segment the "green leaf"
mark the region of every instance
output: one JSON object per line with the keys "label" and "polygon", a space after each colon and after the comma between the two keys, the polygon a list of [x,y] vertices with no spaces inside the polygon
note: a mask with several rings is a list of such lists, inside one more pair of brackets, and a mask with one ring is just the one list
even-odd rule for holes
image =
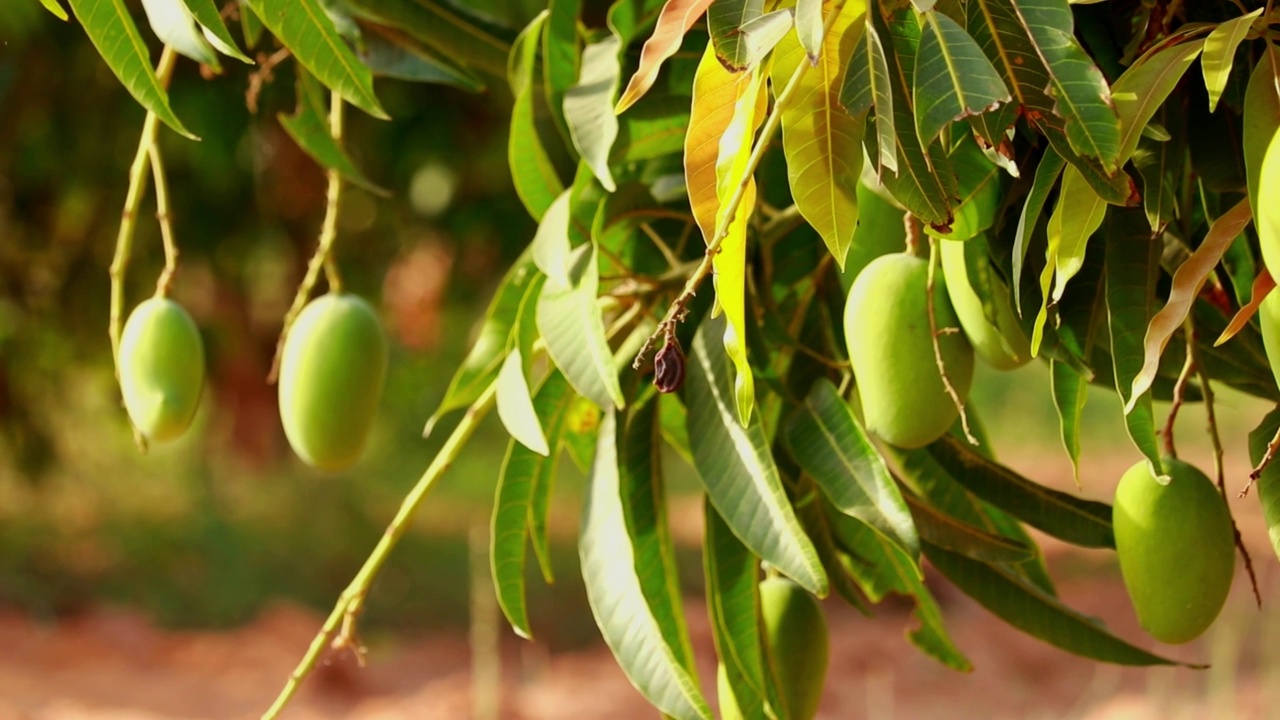
{"label": "green leaf", "polygon": [[760,613],[757,587],[759,580],[759,563],[756,557],[740,542],[708,499],[704,504],[704,535],[703,548],[707,595],[707,606],[718,656],[726,668],[732,691],[738,701],[739,706],[755,718],[765,718],[763,711],[767,677],[764,671],[764,653],[760,630]]}
{"label": "green leaf", "polygon": [[840,99],[850,115],[858,118],[874,107],[874,120],[876,128],[875,145],[878,150],[876,157],[880,173],[887,171],[897,174],[898,170],[894,102],[894,98],[884,46],[874,23],[868,22],[847,66]]}
{"label": "green leaf", "polygon": [[1145,137],[1141,139],[1133,157],[1134,163],[1140,174],[1143,184],[1143,207],[1152,233],[1157,235],[1175,218],[1187,147],[1182,128],[1184,112],[1181,108],[1173,109],[1166,105],[1160,112],[1159,118],[1164,126],[1176,133],[1167,140],[1159,141]]}
{"label": "green leaf", "polygon": [[664,94],[656,94],[641,101],[619,119],[618,135],[612,147],[610,163],[622,164],[657,158],[677,153],[682,150],[685,136],[690,120],[690,105],[688,99]]}
{"label": "green leaf", "polygon": [[242,32],[244,37],[246,49],[252,51],[260,42],[263,29],[261,21],[247,3],[247,0],[238,0]]}
{"label": "green leaf", "polygon": [[1045,153],[1037,167],[1027,198],[1020,213],[1014,241],[1011,284],[1014,292],[1015,306],[1020,316],[1022,313],[1021,293],[1022,277],[1026,255],[1033,234],[1048,198],[1067,162],[1050,147]]}
{"label": "green leaf", "polygon": [[1112,92],[1121,127],[1120,162],[1127,161],[1135,151],[1143,130],[1152,117],[1180,81],[1186,70],[1201,52],[1204,46],[1204,40],[1194,40],[1171,46],[1145,55],[1133,64],[1113,85]]}
{"label": "green leaf", "polygon": [[947,435],[927,447],[929,454],[955,479],[980,498],[1050,535],[1079,546],[1109,548],[1114,547],[1110,506],[1100,502],[1085,500],[1070,494],[1050,489],[1025,478],[1008,468],[978,454],[953,436]]}
{"label": "green leaf", "polygon": [[1261,7],[1245,15],[1223,22],[1213,29],[1205,40],[1204,55],[1201,61],[1205,85],[1208,93],[1209,111],[1214,112],[1228,82],[1237,48],[1247,35],[1255,19],[1265,10]]}
{"label": "green leaf", "polygon": [[564,185],[558,175],[538,133],[536,122],[534,75],[540,39],[548,15],[545,11],[538,14],[518,36],[512,49],[508,73],[511,90],[514,98],[508,144],[508,160],[515,189],[526,208],[535,219],[541,221],[547,209],[564,190]]}
{"label": "green leaf", "polygon": [[[547,456],[539,455],[513,439],[509,442],[498,481],[491,525],[491,566],[497,598],[500,606],[516,633],[525,638],[532,638],[526,603],[525,582],[526,541],[537,522],[539,509],[534,499],[540,494],[548,495],[558,465],[558,453]],[[532,404],[544,420],[549,443],[554,447],[558,444],[574,395],[561,374],[552,372],[538,389]],[[549,566],[543,565],[544,576],[550,581]],[[545,524],[545,506],[541,510]]]}
{"label": "green leaf", "polygon": [[1082,414],[1088,395],[1088,380],[1068,363],[1050,359],[1051,391],[1060,424],[1060,433],[1063,446],[1072,464],[1073,474],[1076,484],[1080,486],[1079,463],[1081,451],[1080,430]]}
{"label": "green leaf", "polygon": [[611,34],[603,40],[590,45],[583,51],[581,76],[576,84],[564,93],[563,102],[564,114],[574,146],[606,191],[612,193],[617,189],[609,167],[610,155],[619,130],[619,121],[613,110],[614,97],[617,92],[621,73],[619,54],[621,43],[616,35]]}
{"label": "green leaf", "polygon": [[316,0],[246,0],[266,27],[292,52],[297,61],[325,85],[356,106],[376,118],[389,119],[374,93],[371,74],[342,39],[332,21]]}
{"label": "green leaf", "polygon": [[824,33],[823,0],[797,0],[794,10],[794,21],[799,43],[806,51],[809,61],[815,66],[823,51]]}
{"label": "green leaf", "polygon": [[449,85],[471,92],[479,92],[485,88],[484,83],[472,73],[454,64],[400,30],[382,25],[362,24],[364,32],[362,49],[358,53],[359,58],[376,76],[389,77],[409,81]]}
{"label": "green leaf", "polygon": [[1258,198],[1262,164],[1268,148],[1280,125],[1280,92],[1277,85],[1277,69],[1273,66],[1272,53],[1264,53],[1251,74],[1245,96],[1242,129],[1244,156],[1250,205],[1254,208],[1261,208]]}
{"label": "green leaf", "polygon": [[732,72],[738,72],[748,69],[747,59],[748,51],[747,45],[743,41],[742,27],[764,15],[764,0],[716,0],[707,9],[707,23],[717,58],[724,67]]}
{"label": "green leaf", "polygon": [[813,386],[803,405],[795,411],[785,425],[785,436],[792,456],[815,481],[835,506],[842,512],[867,524],[895,543],[911,557],[919,555],[919,541],[910,511],[887,466],[855,419],[852,410],[829,381],[820,378]]}
{"label": "green leaf", "polygon": [[1031,342],[1032,356],[1038,355],[1050,303],[1061,301],[1067,283],[1083,266],[1085,248],[1088,240],[1101,225],[1106,213],[1106,203],[1094,193],[1079,172],[1073,167],[1065,170],[1057,201],[1047,227],[1048,241],[1045,266],[1040,276],[1041,305],[1034,322]]}
{"label": "green leaf", "polygon": [[299,67],[297,74],[297,108],[292,116],[280,112],[277,117],[282,126],[299,147],[323,167],[335,170],[346,179],[376,194],[387,196],[387,191],[372,183],[348,156],[343,148],[331,134],[328,121],[328,109],[324,91],[310,74]]}
{"label": "green leaf", "polygon": [[982,530],[936,510],[910,495],[906,495],[912,518],[921,540],[979,561],[1018,563],[1034,559],[1038,554],[1037,548],[1033,545]]}
{"label": "green leaf", "polygon": [[[1263,511],[1273,551],[1280,557],[1280,462],[1272,462],[1265,468],[1256,482],[1256,492]],[[1249,433],[1248,442],[1251,463],[1256,467],[1263,459],[1268,445],[1280,430],[1280,405],[1268,413],[1256,428]]]}
{"label": "green leaf", "polygon": [[63,21],[70,20],[66,12],[58,2],[58,0],[41,0],[41,4],[51,13]]}
{"label": "green leaf", "polygon": [[194,18],[203,28],[206,39],[220,52],[243,62],[253,64],[252,60],[238,49],[235,42],[223,21],[217,7],[212,0],[182,0]]}
{"label": "green leaf", "polygon": [[987,158],[973,138],[966,133],[954,147],[948,158],[957,176],[957,192],[952,222],[948,231],[943,232],[933,228],[926,228],[926,233],[933,236],[958,241],[969,241],[993,225],[1001,208],[1003,194],[1000,180],[1004,173],[996,164]]}
{"label": "green leaf", "polygon": [[1162,456],[1157,442],[1153,409],[1149,391],[1136,401],[1127,396],[1144,363],[1144,336],[1154,311],[1156,284],[1161,274],[1160,259],[1163,243],[1149,232],[1144,216],[1136,210],[1111,211],[1108,217],[1105,269],[1107,314],[1116,390],[1122,401],[1134,404],[1124,417],[1128,433],[1135,445],[1156,468],[1162,468]]}
{"label": "green leaf", "polygon": [[603,408],[613,406],[621,408],[625,405],[605,332],[602,316],[596,302],[599,289],[599,275],[594,244],[589,242],[569,251],[569,224],[567,194],[562,194],[540,224],[533,246],[534,259],[549,277],[537,304],[537,327],[546,344],[548,355],[577,391]]}
{"label": "green leaf", "polygon": [[566,141],[570,140],[571,127],[567,124],[567,118],[560,110],[565,107],[566,92],[576,83],[580,84],[580,64],[578,26],[582,0],[549,0],[548,6],[549,14],[542,40],[542,55],[543,85],[548,107],[553,110],[552,115],[562,136]]}
{"label": "green leaf", "polygon": [[828,515],[837,538],[850,554],[849,569],[867,596],[874,602],[879,602],[890,592],[913,598],[915,605],[914,617],[919,624],[908,632],[909,640],[927,654],[951,668],[963,672],[972,671],[972,664],[955,646],[945,627],[940,607],[923,581],[919,565],[881,534],[847,516],[829,509]]}
{"label": "green leaf", "polygon": [[498,414],[504,426],[514,439],[537,454],[545,456],[550,455],[550,449],[534,408],[530,390],[524,374],[523,361],[519,348],[514,348],[508,355],[499,372],[497,383],[496,402]]}
{"label": "green leaf", "polygon": [[147,48],[125,5],[124,0],[70,0],[71,9],[108,65],[129,92],[143,107],[184,137],[195,140],[199,139],[185,128],[170,107],[168,96],[152,68]]}
{"label": "green leaf", "polygon": [[454,375],[439,406],[428,421],[424,430],[424,436],[429,436],[436,423],[447,413],[471,405],[497,377],[512,342],[522,325],[532,326],[534,322],[534,308],[546,278],[534,265],[531,251],[527,250],[508,271],[493,296],[476,340]]}
{"label": "green leaf", "polygon": [[981,563],[935,546],[925,545],[925,552],[931,563],[961,590],[996,615],[1017,629],[1073,654],[1105,662],[1137,666],[1179,664],[1174,661],[1155,655],[1132,645],[1107,632],[1099,622],[1066,606],[1002,565]]}
{"label": "green leaf", "polygon": [[792,11],[788,9],[780,9],[759,16],[743,24],[738,31],[741,40],[744,68],[749,69],[756,66],[768,56],[791,30],[793,23]]}
{"label": "green leaf", "polygon": [[611,407],[605,410],[585,501],[579,543],[582,574],[592,612],[605,640],[625,674],[641,694],[662,712],[679,720],[692,718],[709,720],[713,717],[699,689],[696,677],[683,667],[677,654],[667,642],[658,621],[644,594],[637,572],[636,550],[627,528],[620,463],[630,461],[629,453],[618,447],[619,436],[615,410]]}
{"label": "green leaf", "polygon": [[765,432],[757,414],[745,427],[739,422],[729,362],[721,344],[725,323],[723,317],[702,322],[687,361],[686,400],[689,440],[697,470],[710,499],[738,538],[760,557],[810,591],[823,597],[827,591],[827,578],[812,543],[804,533],[784,492]]}
{"label": "green leaf", "polygon": [[1009,101],[1011,96],[996,70],[973,39],[952,18],[935,11],[931,11],[917,16],[921,26],[921,35],[914,73],[913,100],[915,104],[915,125],[921,141],[927,149],[945,127],[956,120],[994,110],[1001,104]]}
{"label": "green leaf", "polygon": [[362,18],[401,29],[452,61],[494,77],[502,77],[506,71],[512,47],[509,41],[496,35],[465,15],[457,5],[439,0],[342,0]]}
{"label": "green leaf", "polygon": [[142,0],[142,4],[152,29],[161,41],[179,53],[199,63],[207,65],[216,72],[221,72],[221,67],[216,53],[200,31],[193,17],[181,0]]}

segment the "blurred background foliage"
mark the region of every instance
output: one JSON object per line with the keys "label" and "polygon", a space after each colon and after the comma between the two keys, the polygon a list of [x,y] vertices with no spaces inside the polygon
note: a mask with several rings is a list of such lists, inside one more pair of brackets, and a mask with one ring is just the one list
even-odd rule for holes
{"label": "blurred background foliage", "polygon": [[[346,194],[337,254],[348,285],[379,305],[395,350],[380,417],[367,457],[350,472],[330,477],[308,470],[291,455],[279,425],[274,388],[264,383],[281,321],[318,233],[324,202],[324,173],[283,133],[274,116],[294,108],[291,64],[274,67],[251,113],[245,92],[255,68],[228,62],[225,75],[209,78],[190,61],[181,60],[171,85],[172,104],[202,141],[189,143],[167,129],[161,132],[182,259],[174,296],[192,311],[205,335],[211,377],[195,433],[141,457],[133,446],[112,374],[107,334],[109,266],[143,112],[112,75],[77,25],[57,22],[32,0],[0,1],[0,603],[49,619],[93,603],[129,603],[169,626],[231,626],[282,599],[325,610],[365,557],[400,500],[448,433],[446,427],[424,441],[421,426],[440,398],[503,271],[531,238],[535,226],[513,192],[506,157],[509,97],[504,78],[490,78],[486,94],[383,79],[376,86],[391,123],[348,112],[347,148],[369,177],[394,193],[388,200],[353,187]],[[496,419],[489,420],[434,495],[370,596],[366,625],[374,634],[464,623],[468,603],[467,529],[487,522],[506,437]],[[1060,449],[1046,369],[1037,363],[1014,373],[979,372],[973,402],[1000,449],[1064,477],[1071,467]],[[596,637],[574,565],[580,473],[564,461],[553,513],[561,567],[555,587],[529,584],[535,627],[550,648],[578,645]],[[1115,394],[1092,389],[1085,417],[1085,493],[1108,499],[1116,478],[1088,476],[1090,454],[1130,454]],[[149,296],[162,263],[158,227],[142,218],[128,281],[129,305]],[[1241,438],[1263,412],[1259,404],[1228,391],[1219,412],[1228,438]],[[512,36],[542,7],[534,0],[488,2],[488,20]],[[695,543],[684,543],[683,586],[697,593],[703,580]],[[697,491],[691,470],[670,464],[677,503]],[[1187,412],[1188,433],[1201,434],[1197,413]]]}

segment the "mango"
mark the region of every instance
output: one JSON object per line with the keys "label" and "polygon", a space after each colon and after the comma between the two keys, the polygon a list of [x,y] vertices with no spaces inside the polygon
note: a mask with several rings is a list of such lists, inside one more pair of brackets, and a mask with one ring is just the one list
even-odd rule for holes
{"label": "mango", "polygon": [[824,686],[829,657],[828,629],[822,608],[815,597],[793,581],[780,577],[765,579],[759,587],[766,646],[773,676],[777,684],[781,700],[786,706],[785,716],[793,720],[811,720],[815,717]]}
{"label": "mango", "polygon": [[906,230],[904,223],[905,210],[895,205],[864,180],[858,183],[856,191],[858,210],[858,223],[854,233],[841,277],[846,290],[871,261],[885,254],[901,252],[905,249]]}
{"label": "mango", "polygon": [[[928,261],[908,254],[891,254],[873,260],[856,279],[846,301],[844,320],[846,342],[860,398],[866,428],[888,443],[906,449],[922,447],[944,434],[956,420],[959,412],[946,391],[935,360],[926,298]],[[967,397],[974,369],[974,350],[962,332],[942,333],[937,339],[949,381],[962,400]],[[959,321],[949,301],[943,272],[936,272],[933,304],[938,330],[959,329]]]}
{"label": "mango", "polygon": [[1215,621],[1226,599],[1234,572],[1234,537],[1232,523],[1225,500],[1211,480],[1192,465],[1170,458],[1164,460],[1168,480],[1163,485],[1151,472],[1145,459],[1132,467],[1124,474],[1117,488],[1113,510],[1113,525],[1119,562],[1124,582],[1142,628],[1155,639],[1174,644],[1187,642],[1201,635]]}
{"label": "mango", "polygon": [[[1030,343],[1011,305],[1008,286],[997,274],[987,259],[985,238],[980,234],[965,242],[941,240],[941,263],[950,300],[961,325],[977,356],[994,368],[1001,370],[1010,370],[1022,366],[1031,360]],[[980,291],[971,284],[970,268],[972,263],[984,263],[985,267],[973,268],[987,277],[987,287]]]}
{"label": "mango", "polygon": [[1265,351],[1268,358],[1274,376],[1280,385],[1280,289],[1270,291],[1259,307],[1258,314]]}
{"label": "mango", "polygon": [[297,455],[310,465],[326,472],[339,472],[349,467],[362,455],[379,403],[385,379],[388,354],[387,343],[376,312],[366,301],[350,294],[328,294],[315,299],[304,308],[288,332],[283,350],[278,384],[280,413],[286,436]]}
{"label": "mango", "polygon": [[203,390],[206,368],[201,335],[194,321],[180,304],[165,298],[151,298],[138,305],[129,316],[123,329],[119,354],[120,383],[125,408],[135,427],[151,443],[165,443],[176,439],[184,434],[194,418]]}
{"label": "mango", "polygon": [[[1273,276],[1280,278],[1280,133],[1271,128],[1271,133],[1258,172],[1256,187],[1255,221],[1258,232],[1260,249],[1265,266]],[[1246,145],[1246,156],[1260,148],[1260,141],[1252,140],[1259,145]],[[1249,190],[1253,190],[1252,183]]]}
{"label": "mango", "polygon": [[726,667],[723,662],[719,662],[717,669],[717,695],[719,702],[720,720],[744,720],[745,716],[736,697],[733,692],[729,682]]}

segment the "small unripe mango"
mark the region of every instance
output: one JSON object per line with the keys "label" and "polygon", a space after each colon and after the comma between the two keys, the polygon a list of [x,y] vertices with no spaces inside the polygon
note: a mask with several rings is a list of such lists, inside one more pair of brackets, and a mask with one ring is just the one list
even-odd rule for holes
{"label": "small unripe mango", "polygon": [[282,423],[289,442],[299,457],[312,466],[328,472],[338,472],[352,465],[361,455],[375,417],[385,378],[387,363],[387,343],[378,318],[373,308],[363,300],[350,294],[328,294],[318,298],[307,305],[288,332],[283,350],[279,378],[279,401]]}
{"label": "small unripe mango", "polygon": [[1280,290],[1272,290],[1260,304],[1258,311],[1261,333],[1265,350],[1273,375],[1280,385]]}
{"label": "small unripe mango", "polygon": [[[870,263],[854,282],[847,299],[844,316],[845,336],[867,429],[892,445],[908,449],[922,447],[942,436],[956,420],[959,412],[947,394],[935,359],[927,301],[928,261],[908,254],[883,255]],[[950,383],[963,401],[971,385],[974,363],[973,349],[962,332],[943,333],[936,338]],[[937,330],[960,327],[949,300],[942,272],[936,272],[933,305]]]}
{"label": "small unripe mango", "polygon": [[795,720],[811,720],[815,717],[824,686],[829,657],[828,629],[823,611],[816,598],[801,586],[785,577],[768,578],[760,584],[761,612],[764,620],[766,645],[781,699],[788,706],[785,716]]}
{"label": "small unripe mango", "polygon": [[198,407],[205,379],[205,359],[200,332],[190,315],[177,303],[165,298],[151,298],[138,305],[130,315],[123,329],[119,354],[120,384],[125,407],[135,427],[151,443],[171,442],[184,434],[190,425]]}
{"label": "small unripe mango", "polygon": [[[984,309],[984,298],[970,282],[968,262],[987,262],[985,258],[965,258],[971,243],[985,245],[980,235],[963,242],[941,240],[941,262],[950,300],[961,325],[977,355],[994,368],[1001,370],[1013,369],[1030,362],[1030,343],[1019,322],[1009,300],[1008,287],[989,267],[985,269],[989,278],[989,292],[988,305]],[[984,247],[977,247],[978,252],[985,252]]]}
{"label": "small unripe mango", "polygon": [[1122,478],[1116,490],[1113,519],[1116,548],[1125,585],[1143,629],[1153,637],[1165,643],[1185,643],[1199,636],[1214,622],[1226,599],[1234,571],[1234,531],[1226,503],[1214,483],[1194,466],[1169,457],[1163,461],[1169,478],[1164,485],[1154,476],[1145,460],[1131,467]]}

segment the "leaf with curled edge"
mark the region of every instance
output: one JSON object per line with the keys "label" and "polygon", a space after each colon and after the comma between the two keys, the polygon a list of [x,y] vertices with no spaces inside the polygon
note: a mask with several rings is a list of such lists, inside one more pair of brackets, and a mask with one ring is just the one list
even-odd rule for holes
{"label": "leaf with curled edge", "polygon": [[1125,406],[1126,414],[1133,410],[1136,399],[1150,388],[1158,371],[1160,358],[1169,340],[1184,322],[1209,275],[1217,265],[1226,249],[1252,220],[1252,212],[1247,198],[1238,203],[1215,221],[1199,246],[1175,272],[1167,303],[1151,320],[1144,339],[1144,362],[1141,370],[1133,379],[1131,395]]}
{"label": "leaf with curled edge", "polygon": [[678,50],[684,36],[692,27],[712,3],[712,0],[668,0],[660,13],[654,31],[643,47],[639,65],[615,106],[615,113],[620,114],[645,95],[655,82],[662,64]]}
{"label": "leaf with curled edge", "polygon": [[921,142],[927,148],[936,140],[942,129],[954,121],[984,113],[1010,101],[1011,95],[998,73],[977,44],[960,25],[946,15],[932,11],[918,16],[921,27],[921,36],[915,63],[912,93],[915,106],[915,125]]}
{"label": "leaf with curled edge", "polygon": [[1250,299],[1232,318],[1222,333],[1215,341],[1214,347],[1220,346],[1229,340],[1242,330],[1257,312],[1263,301],[1276,286],[1276,282],[1266,269],[1262,268],[1252,284]]}

